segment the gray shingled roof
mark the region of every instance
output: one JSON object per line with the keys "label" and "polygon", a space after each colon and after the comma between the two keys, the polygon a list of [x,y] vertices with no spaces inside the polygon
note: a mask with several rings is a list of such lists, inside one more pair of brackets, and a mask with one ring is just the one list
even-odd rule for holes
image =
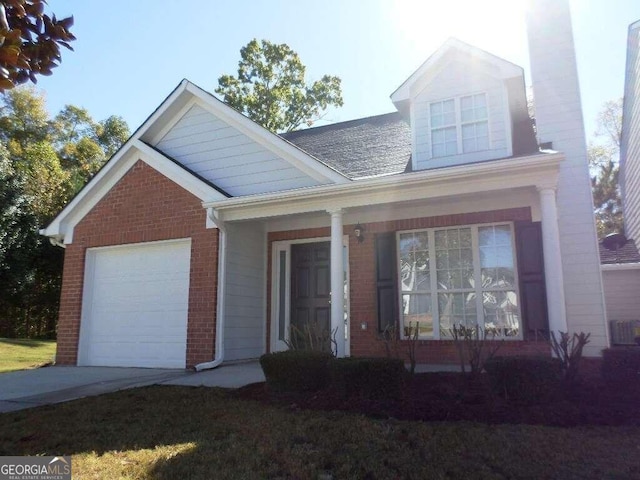
{"label": "gray shingled roof", "polygon": [[631,263],[640,263],[640,254],[633,240],[629,239],[627,243],[616,252],[616,251],[609,250],[603,247],[602,242],[599,245],[601,265],[602,264]]}
{"label": "gray shingled roof", "polygon": [[411,152],[411,133],[409,124],[402,118],[399,112],[385,114],[281,134],[283,138],[352,179],[375,176],[400,173],[404,172],[410,160]]}

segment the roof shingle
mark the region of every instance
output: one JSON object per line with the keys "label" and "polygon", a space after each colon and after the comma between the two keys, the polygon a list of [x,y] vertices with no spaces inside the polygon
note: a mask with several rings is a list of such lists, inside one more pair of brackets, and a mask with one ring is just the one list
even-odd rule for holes
{"label": "roof shingle", "polygon": [[411,156],[411,133],[409,124],[404,120],[398,111],[386,114],[285,133],[281,137],[352,179],[401,173],[405,171]]}
{"label": "roof shingle", "polygon": [[633,240],[629,239],[627,243],[616,251],[614,250],[609,250],[604,247],[600,241],[599,245],[601,264],[605,264],[640,263],[640,254]]}

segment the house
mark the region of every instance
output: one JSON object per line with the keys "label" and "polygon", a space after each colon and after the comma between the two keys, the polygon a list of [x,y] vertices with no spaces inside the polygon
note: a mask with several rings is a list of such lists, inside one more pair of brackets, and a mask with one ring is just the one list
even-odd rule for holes
{"label": "house", "polygon": [[209,368],[226,361],[254,358],[310,337],[333,347],[338,356],[384,355],[381,332],[391,327],[419,329],[418,362],[456,362],[456,354],[448,332],[453,325],[478,323],[506,339],[503,353],[551,353],[545,340],[550,330],[592,332],[585,354],[596,357],[608,342],[571,25],[567,1],[543,0],[529,16],[529,38],[536,107],[537,142],[528,114],[523,68],[451,38],[390,96],[396,112],[279,135],[270,132],[184,79],[104,167],[42,233],[66,249],[59,322],[57,362],[61,364]]}
{"label": "house", "polygon": [[637,247],[640,243],[640,20],[629,25],[623,108],[623,119],[620,158],[620,183],[627,243],[618,249],[601,249],[603,283],[608,317],[611,325],[612,342],[618,344],[634,343],[634,338],[640,334],[640,298],[637,294],[640,290],[640,255]]}

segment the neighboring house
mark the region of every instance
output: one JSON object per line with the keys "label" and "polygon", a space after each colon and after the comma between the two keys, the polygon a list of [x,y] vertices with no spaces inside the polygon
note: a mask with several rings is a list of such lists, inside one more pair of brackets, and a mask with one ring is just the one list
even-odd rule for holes
{"label": "neighboring house", "polygon": [[623,119],[620,156],[620,183],[624,214],[626,235],[640,245],[640,20],[630,25],[628,33],[627,52],[623,109]]}
{"label": "neighboring house", "polygon": [[603,281],[608,317],[611,323],[613,343],[632,343],[636,333],[633,328],[640,328],[640,255],[637,248],[640,243],[640,20],[629,26],[628,36],[623,113],[622,135],[620,154],[620,183],[626,235],[630,241],[616,252],[601,248],[601,254]]}
{"label": "neighboring house", "polygon": [[381,331],[396,325],[401,334],[419,324],[418,362],[453,363],[457,356],[447,331],[455,324],[479,324],[506,338],[503,353],[546,353],[548,330],[588,331],[593,335],[585,354],[596,357],[608,342],[570,16],[565,1],[543,0],[528,17],[538,139],[550,148],[540,151],[528,116],[523,68],[457,40],[450,39],[390,96],[398,112],[278,135],[269,132],[188,81],[183,81],[43,232],[66,249],[58,334],[58,364],[207,368],[225,361],[256,358],[265,352],[283,350],[303,332],[329,344],[329,331],[333,331],[336,355],[384,355]]}

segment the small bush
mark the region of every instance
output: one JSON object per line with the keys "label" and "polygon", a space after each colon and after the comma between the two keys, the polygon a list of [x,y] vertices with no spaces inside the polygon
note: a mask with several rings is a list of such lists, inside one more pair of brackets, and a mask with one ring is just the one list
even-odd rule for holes
{"label": "small bush", "polygon": [[590,333],[586,333],[582,332],[571,335],[567,332],[559,331],[559,340],[557,339],[554,331],[551,331],[550,344],[555,355],[561,362],[563,373],[563,379],[567,385],[571,385],[575,383],[578,378],[580,365],[582,358],[584,348],[589,342]]}
{"label": "small bush", "polygon": [[549,357],[525,357],[516,356],[512,357],[495,357],[487,361],[485,366],[493,392],[514,403],[529,404],[545,403],[553,399],[559,390],[559,384],[562,377],[562,366],[560,360]]}
{"label": "small bush", "polygon": [[640,388],[640,348],[634,347],[624,348],[626,347],[617,347],[603,350],[602,373],[604,379],[610,386],[629,388]]}
{"label": "small bush", "polygon": [[328,362],[333,358],[331,354],[325,352],[298,350],[286,351],[266,354],[260,357],[260,363],[264,373],[268,387],[276,391],[299,392],[320,390],[325,387],[328,379]]}
{"label": "small bush", "polygon": [[445,332],[451,336],[459,356],[461,371],[466,375],[466,365],[468,364],[470,368],[470,376],[477,377],[485,368],[485,363],[489,360],[494,357],[497,352],[505,340],[496,336],[496,330],[483,328],[478,325],[471,326],[459,325],[454,325],[452,328]]}
{"label": "small bush", "polygon": [[347,398],[360,397],[364,398],[387,399],[398,398],[402,392],[406,371],[402,360],[395,358],[365,358],[352,357],[333,359],[329,365],[331,385],[337,394]]}

